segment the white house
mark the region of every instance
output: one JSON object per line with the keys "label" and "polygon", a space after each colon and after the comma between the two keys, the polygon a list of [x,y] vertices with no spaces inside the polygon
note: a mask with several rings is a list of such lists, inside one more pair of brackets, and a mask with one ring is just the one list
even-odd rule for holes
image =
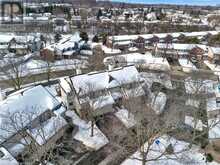
{"label": "white house", "polygon": [[[20,155],[24,155],[29,154],[29,157],[33,157],[37,156],[33,153],[26,153],[26,147],[34,144],[36,151],[42,154],[48,149],[50,149],[51,144],[55,143],[63,134],[67,127],[67,123],[62,115],[66,110],[62,103],[55,98],[47,89],[40,85],[38,86],[25,88],[9,95],[6,99],[0,102],[0,141],[1,145],[11,153],[14,158],[18,158]],[[44,134],[44,136],[41,135]]]}
{"label": "white house", "polygon": [[61,90],[62,96],[66,102],[65,102],[68,108],[77,110],[78,113],[82,116],[85,111],[85,107],[90,107],[96,111],[97,115],[101,113],[101,114],[106,113],[113,110],[112,105],[116,102],[123,96],[127,98],[131,97],[131,96],[135,97],[135,95],[139,95],[143,94],[143,92],[140,85],[142,81],[137,70],[134,66],[125,66],[127,67],[116,68],[110,71],[92,72],[87,74],[83,74],[71,77],[63,78],[60,81]]}

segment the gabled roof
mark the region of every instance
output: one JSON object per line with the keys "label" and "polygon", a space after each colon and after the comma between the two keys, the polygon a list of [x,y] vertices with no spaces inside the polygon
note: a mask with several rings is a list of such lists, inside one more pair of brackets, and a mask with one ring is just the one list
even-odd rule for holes
{"label": "gabled roof", "polygon": [[[94,72],[86,74],[78,75],[70,78],[72,82],[74,88],[76,92],[80,95],[88,94],[89,92],[94,91],[104,90],[110,88],[112,88],[126,84],[139,81],[139,74],[135,66],[128,66],[126,67],[117,68],[115,69],[110,71],[98,72]],[[66,91],[70,90],[69,84],[61,80],[61,85]]]}
{"label": "gabled roof", "polygon": [[[26,127],[32,121],[45,112],[49,110],[55,110],[59,108],[60,107],[60,103],[56,98],[51,95],[47,89],[40,85],[35,87],[24,90],[18,91],[12,95],[8,96],[8,98],[1,102],[0,103],[0,143],[4,141],[11,136],[15,134],[20,130]],[[12,127],[16,124],[16,128]],[[14,122],[16,123],[11,123]]]}
{"label": "gabled roof", "polygon": [[206,51],[198,46],[196,46],[190,50],[190,54],[195,55],[203,55],[205,52]]}
{"label": "gabled roof", "polygon": [[[138,38],[140,36],[146,39],[146,40],[152,38],[154,35],[160,38],[160,39],[164,38],[168,35],[170,34],[168,33],[159,33],[155,34],[150,34],[134,35],[122,35],[114,36],[110,36],[109,39],[113,39],[113,37],[115,42],[118,41],[123,41],[134,40]],[[203,31],[199,32],[180,32],[170,33],[171,36],[175,38],[177,38],[181,35],[183,34],[184,35],[187,37],[196,37],[203,36],[208,34],[215,35],[219,33],[219,31]]]}

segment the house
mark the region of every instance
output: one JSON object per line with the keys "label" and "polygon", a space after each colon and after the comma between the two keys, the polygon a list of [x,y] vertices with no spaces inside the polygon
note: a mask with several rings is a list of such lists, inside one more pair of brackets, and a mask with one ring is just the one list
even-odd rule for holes
{"label": "house", "polygon": [[135,40],[134,41],[134,46],[142,50],[145,48],[145,39],[143,37],[139,37]]}
{"label": "house", "polygon": [[57,43],[55,43],[44,48],[40,53],[41,57],[46,58],[46,60],[48,56],[52,59],[58,60],[61,59],[70,59],[74,58],[78,51],[80,47],[81,46],[79,45],[84,43],[81,39],[78,33],[74,34],[76,35],[68,36],[62,39]]}
{"label": "house", "polygon": [[15,38],[13,38],[9,43],[8,47],[9,51],[9,52],[14,53],[17,55],[24,55],[28,53],[28,47],[27,43],[26,43],[22,41],[21,42],[22,38],[19,42],[19,39]]}
{"label": "house", "polygon": [[[4,100],[0,102],[0,110],[1,108],[0,117],[0,140],[1,146],[5,148],[14,158],[21,162],[26,158],[32,158],[35,160],[47,152],[53,145],[56,141],[62,137],[64,132],[68,126],[64,118],[62,117],[66,109],[61,102],[56,99],[49,91],[49,90],[40,85],[33,87],[29,87],[20,90],[10,95]],[[32,146],[32,152],[29,151]]]}
{"label": "house", "polygon": [[64,18],[55,18],[52,20],[55,32],[61,32],[61,33],[65,32],[65,33],[69,31],[69,26],[68,21]]}
{"label": "house", "polygon": [[14,35],[12,34],[4,35],[6,34],[1,34],[0,37],[0,54],[5,54],[9,52],[8,50],[8,46],[11,40],[13,39]]}
{"label": "house", "polygon": [[134,65],[139,69],[144,69],[157,70],[168,71],[170,70],[170,66],[167,60],[167,59],[160,57],[156,57],[154,56],[150,53],[143,54],[139,53],[130,53],[128,54],[124,54],[112,56],[106,57],[104,60],[104,64],[110,68],[119,66]]}
{"label": "house", "polygon": [[60,79],[61,94],[63,99],[68,109],[74,109],[81,117],[85,117],[87,113],[92,113],[86,111],[92,111],[95,116],[101,115],[113,111],[113,105],[118,103],[123,98],[121,97],[129,99],[131,97],[136,97],[143,94],[141,85],[142,81],[137,70],[134,66],[125,66],[127,67],[116,68],[112,70],[108,71],[92,72],[87,74],[83,74],[71,77],[68,77]]}
{"label": "house", "polygon": [[20,36],[13,34],[1,34],[0,37],[0,54],[5,54],[10,53],[8,52],[14,53],[17,55],[24,55],[28,53],[28,52],[33,50],[33,46],[36,46],[36,50],[39,50],[41,46],[41,42],[40,37],[39,37],[35,35]]}
{"label": "house", "polygon": [[198,62],[199,61],[203,60],[205,52],[205,50],[197,46],[196,46],[190,50],[189,54],[191,58],[195,58]]}

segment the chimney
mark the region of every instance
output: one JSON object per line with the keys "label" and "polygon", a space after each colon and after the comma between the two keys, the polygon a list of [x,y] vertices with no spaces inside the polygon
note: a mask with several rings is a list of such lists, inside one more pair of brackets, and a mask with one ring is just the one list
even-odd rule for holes
{"label": "chimney", "polygon": [[110,71],[114,69],[115,65],[115,60],[110,60],[108,63],[108,70]]}

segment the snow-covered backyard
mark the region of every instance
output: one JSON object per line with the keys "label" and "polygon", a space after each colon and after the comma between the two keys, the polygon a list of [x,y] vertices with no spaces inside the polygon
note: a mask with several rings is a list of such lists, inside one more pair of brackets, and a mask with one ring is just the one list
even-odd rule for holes
{"label": "snow-covered backyard", "polygon": [[136,125],[136,120],[135,122],[134,116],[133,114],[128,112],[128,110],[123,108],[124,109],[119,109],[115,114],[116,117],[120,120],[121,120],[122,123],[128,128],[130,128]]}
{"label": "snow-covered backyard", "polygon": [[96,125],[94,125],[94,134],[95,135],[91,136],[91,122],[88,122],[88,123],[83,120],[79,118],[75,112],[71,111],[67,111],[66,114],[67,116],[72,118],[72,121],[74,125],[78,126],[78,130],[74,136],[74,139],[79,141],[83,143],[86,146],[92,149],[97,150],[104,146],[109,142],[106,136],[100,131]]}
{"label": "snow-covered backyard", "polygon": [[[205,153],[200,153],[200,148],[194,145],[190,148],[189,147],[189,143],[182,141],[180,141],[174,138],[167,135],[164,135],[154,140],[153,144],[149,146],[149,149],[147,150],[148,146],[148,143],[146,142],[143,147],[144,147],[145,152],[148,151],[148,153],[146,157],[146,165],[181,165],[185,164],[196,165],[218,165],[218,163],[214,162],[208,163],[210,162],[206,162],[206,158],[204,154]],[[143,165],[141,160],[142,160],[141,152],[139,150],[136,152],[124,161],[121,165]],[[168,146],[172,146],[173,150],[173,153],[167,154],[166,150]]]}

